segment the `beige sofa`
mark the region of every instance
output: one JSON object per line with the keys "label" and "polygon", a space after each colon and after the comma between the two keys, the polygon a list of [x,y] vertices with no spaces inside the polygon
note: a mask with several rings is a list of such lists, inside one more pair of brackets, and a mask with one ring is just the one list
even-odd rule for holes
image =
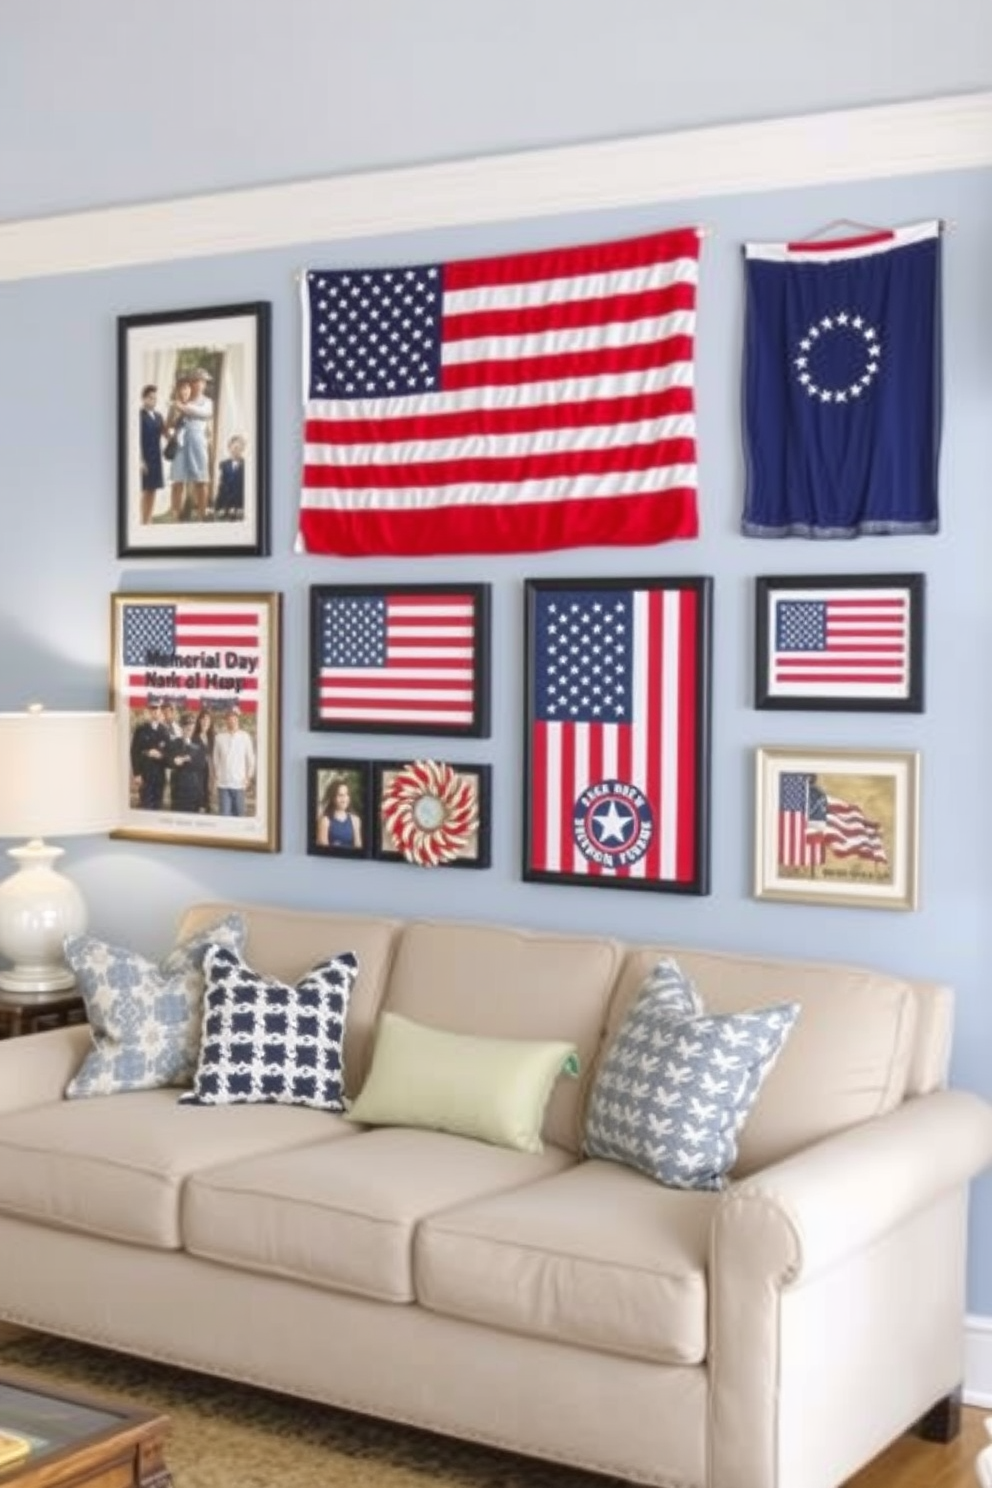
{"label": "beige sofa", "polygon": [[[362,966],[348,1022],[346,1069],[352,1093],[361,1085],[380,1008],[461,1033],[575,1040],[585,1077],[559,1081],[546,1113],[543,1154],[522,1153],[428,1130],[356,1128],[341,1118],[307,1109],[271,1106],[179,1107],[173,1090],[65,1101],[61,1093],[88,1045],[85,1027],[0,1044],[0,1318],[639,1482],[691,1488],[827,1488],[840,1482],[959,1384],[961,1377],[968,1181],[992,1160],[992,1109],[972,1094],[944,1089],[953,1007],[946,988],[863,970],[453,923],[407,922],[243,906],[250,926],[246,958],[256,969],[293,981],[329,952],[355,950]],[[735,1183],[722,1193],[673,1191],[617,1164],[579,1158],[583,1104],[596,1059],[645,974],[664,950],[676,955],[713,1011],[798,999],[803,1011],[744,1131]],[[187,915],[182,933],[204,926],[233,906],[201,905]]]}

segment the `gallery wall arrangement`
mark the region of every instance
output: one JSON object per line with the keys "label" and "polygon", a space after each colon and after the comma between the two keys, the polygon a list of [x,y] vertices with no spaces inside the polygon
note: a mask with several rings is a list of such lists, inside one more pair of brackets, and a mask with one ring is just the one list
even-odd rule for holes
{"label": "gallery wall arrangement", "polygon": [[[484,869],[492,863],[492,762],[451,760],[450,740],[489,740],[494,672],[509,674],[522,714],[522,776],[518,793],[523,882],[703,895],[711,892],[711,756],[721,725],[710,672],[721,575],[662,575],[664,544],[700,535],[694,358],[703,230],[680,225],[621,239],[443,262],[308,270],[300,274],[303,418],[299,446],[298,552],[334,563],[326,581],[299,585],[308,610],[306,715],[311,734],[351,740],[307,758],[304,848],[314,858]],[[793,241],[743,244],[741,385],[747,477],[740,517],[741,541],[789,536],[818,541],[937,532],[941,362],[939,297],[942,224],[929,220],[896,228],[837,221]],[[194,582],[176,593],[115,594],[112,605],[113,700],[121,722],[121,836],[196,845],[280,850],[280,593],[197,593]],[[292,489],[291,471],[269,472],[272,300],[122,315],[118,318],[118,554],[130,558],[235,559],[269,554],[272,492]],[[920,754],[891,748],[873,727],[858,747],[838,752],[811,735],[800,748],[765,743],[754,753],[754,895],[759,900],[913,910],[918,902]],[[753,708],[773,713],[920,714],[924,709],[925,573],[872,570],[753,575]],[[501,554],[581,549],[574,578],[532,577],[511,586],[524,623],[522,653],[492,652],[492,605]],[[388,560],[462,554],[464,579],[432,581],[343,581],[349,557]],[[629,579],[595,577],[595,549],[606,544],[659,548]],[[383,736],[425,736],[415,754],[360,745]]]}

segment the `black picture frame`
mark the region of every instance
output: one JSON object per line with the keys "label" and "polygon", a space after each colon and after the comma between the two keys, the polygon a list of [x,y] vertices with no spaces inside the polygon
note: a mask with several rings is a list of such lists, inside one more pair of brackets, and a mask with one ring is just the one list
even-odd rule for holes
{"label": "black picture frame", "polygon": [[[310,589],[309,708],[311,731],[476,737],[490,736],[490,585],[481,583],[407,584],[317,584]],[[412,629],[409,638],[396,631],[395,646],[411,650],[407,657],[390,648],[390,627],[405,620]],[[434,637],[414,634],[426,627],[436,630]]]}
{"label": "black picture frame", "polygon": [[754,707],[762,710],[924,712],[925,574],[916,573],[762,576],[755,578],[755,652]]}
{"label": "black picture frame", "polygon": [[117,322],[118,401],[118,556],[124,558],[218,558],[268,555],[269,551],[269,515],[270,302],[253,302],[120,316]]}
{"label": "black picture frame", "polygon": [[710,893],[710,748],[713,579],[707,576],[531,580],[525,582],[525,732],[523,880],[575,886],[704,895]]}
{"label": "black picture frame", "polygon": [[[486,764],[422,760],[376,760],[372,761],[374,784],[374,814],[373,857],[384,862],[409,862],[412,866],[481,869],[491,867],[491,766]],[[411,812],[415,810],[418,795],[429,795],[430,791],[418,791],[417,781],[422,782],[438,771],[451,771],[458,785],[469,784],[477,811],[478,821],[463,848],[443,861],[424,861],[413,854],[408,855],[397,845],[384,818],[387,793],[394,781],[403,778],[412,782],[408,796]],[[442,825],[440,810],[431,814],[430,820]]]}
{"label": "black picture frame", "polygon": [[[307,761],[307,853],[314,856],[353,859],[370,858],[372,851],[374,799],[371,762],[341,757],[309,757]],[[352,818],[342,837],[334,842],[334,826],[324,827],[329,799],[342,783],[349,789],[348,816]],[[343,839],[350,831],[351,845]]]}

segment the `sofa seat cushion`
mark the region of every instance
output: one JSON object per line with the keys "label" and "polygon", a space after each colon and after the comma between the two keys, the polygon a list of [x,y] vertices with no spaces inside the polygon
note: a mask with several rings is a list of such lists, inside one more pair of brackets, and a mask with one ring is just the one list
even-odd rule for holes
{"label": "sofa seat cushion", "polygon": [[56,1102],[0,1116],[0,1211],[21,1218],[157,1248],[180,1249],[179,1198],[184,1180],[195,1170],[330,1137],[358,1140],[354,1130],[340,1117],[300,1108],[274,1107],[187,1108],[178,1104],[175,1090],[159,1090]]}
{"label": "sofa seat cushion", "polygon": [[541,1154],[521,1153],[475,1140],[431,1131],[383,1128],[359,1133],[353,1142],[334,1142],[246,1160],[194,1175],[184,1193],[182,1223],[184,1247],[194,1254],[230,1265],[381,1300],[404,1303],[413,1301],[412,1246],[416,1226],[424,1217],[483,1196],[535,1182],[573,1162],[571,1155],[550,1146]]}
{"label": "sofa seat cushion", "polygon": [[591,1159],[561,1174],[430,1217],[419,1227],[413,1252],[417,1302],[434,1312],[516,1332],[663,1364],[697,1365],[706,1358],[707,1318],[706,1269],[710,1229],[719,1195],[712,1192],[672,1190],[660,1187],[649,1178],[606,1161]]}

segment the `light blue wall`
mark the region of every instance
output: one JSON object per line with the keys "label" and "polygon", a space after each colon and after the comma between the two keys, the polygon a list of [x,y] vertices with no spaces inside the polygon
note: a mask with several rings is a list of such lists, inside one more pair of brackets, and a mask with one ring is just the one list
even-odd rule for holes
{"label": "light blue wall", "polygon": [[[118,589],[264,589],[285,593],[284,850],[280,855],[98,841],[71,845],[66,862],[89,898],[94,929],[152,951],[165,948],[182,906],[201,896],[502,920],[762,952],[837,958],[951,982],[959,993],[954,1082],[992,1096],[992,1002],[985,984],[992,951],[992,826],[983,770],[992,724],[985,649],[992,639],[992,502],[992,172],[964,173],[676,205],[203,260],[0,286],[0,709],[40,696],[51,706],[102,706],[107,698],[110,593]],[[153,48],[145,7],[90,0],[83,6],[41,0],[0,17],[0,207],[8,217],[356,167],[699,122],[989,85],[986,3],[953,7],[974,24],[947,37],[935,4],[854,3],[874,73],[857,50],[837,78],[838,46],[804,6],[715,6],[671,52],[655,4],[510,5],[482,20],[463,4],[364,5],[360,22],[336,5],[287,3],[250,53],[255,26],[228,52],[219,44],[236,11],[223,0],[194,8],[201,21],[183,88],[171,87],[178,56],[161,23],[153,29],[160,82],[139,98],[134,70],[101,42],[112,22],[121,48]],[[703,249],[698,350],[702,539],[651,549],[458,560],[342,561],[291,556],[299,459],[299,319],[294,275],[302,267],[463,255],[616,235],[703,219],[713,230]],[[736,536],[741,490],[739,395],[742,239],[794,236],[840,216],[894,224],[938,215],[955,223],[945,242],[945,412],[940,536],[837,544],[759,543]],[[698,572],[715,576],[713,894],[705,899],[521,884],[522,581],[525,577]],[[304,855],[305,760],[308,754],[422,754],[424,741],[309,734],[306,695],[307,585],[320,581],[454,578],[491,579],[494,603],[494,737],[458,744],[458,757],[494,763],[493,867],[488,873],[426,872],[404,866],[315,860]],[[120,314],[259,298],[273,301],[273,558],[261,560],[120,563],[115,557],[115,319]],[[916,914],[776,905],[751,899],[753,748],[761,743],[917,748],[922,752],[922,906]],[[752,592],[755,573],[922,570],[928,575],[927,710],[924,716],[756,713],[751,706]],[[970,1308],[992,1314],[992,1182],[975,1189]],[[780,17],[758,71],[739,66],[734,28],[740,11]],[[388,47],[374,48],[365,29],[376,14],[390,17]],[[903,37],[908,17],[928,22],[928,46],[912,49]],[[311,95],[302,101],[289,60],[294,36]],[[315,53],[327,62],[326,99],[314,97]],[[706,32],[731,38],[718,57],[706,55]],[[317,43],[303,41],[299,19],[316,21]],[[69,133],[76,145],[71,168],[61,156]]]}
{"label": "light blue wall", "polygon": [[165,7],[146,0],[12,0],[0,7],[0,220],[108,204],[404,164],[969,91],[992,84],[992,8],[986,0],[700,0],[364,0],[177,0]]}

